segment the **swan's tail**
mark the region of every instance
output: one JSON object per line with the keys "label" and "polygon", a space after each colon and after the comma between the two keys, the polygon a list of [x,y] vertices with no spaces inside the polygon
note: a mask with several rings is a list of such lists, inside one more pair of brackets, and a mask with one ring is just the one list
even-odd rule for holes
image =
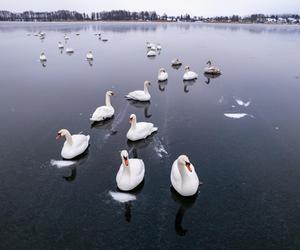
{"label": "swan's tail", "polygon": [[158,131],[158,127],[153,127],[152,129],[152,133]]}

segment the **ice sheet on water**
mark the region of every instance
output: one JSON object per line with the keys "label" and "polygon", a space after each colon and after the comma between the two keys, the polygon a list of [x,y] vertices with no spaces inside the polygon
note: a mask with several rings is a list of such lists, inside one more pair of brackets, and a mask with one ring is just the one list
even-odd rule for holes
{"label": "ice sheet on water", "polygon": [[57,168],[61,168],[70,166],[75,164],[76,162],[76,161],[60,160],[53,160],[53,158],[50,162],[51,167],[52,166],[56,166]]}
{"label": "ice sheet on water", "polygon": [[161,158],[164,156],[162,155],[168,155],[168,153],[163,144],[159,138],[155,138],[154,141],[154,149],[157,155]]}
{"label": "ice sheet on water", "polygon": [[224,117],[225,116],[229,118],[238,119],[248,116],[248,114],[244,113],[224,113]]}
{"label": "ice sheet on water", "polygon": [[109,191],[109,193],[114,200],[119,202],[123,203],[136,200],[136,196],[132,194],[127,193],[117,192]]}

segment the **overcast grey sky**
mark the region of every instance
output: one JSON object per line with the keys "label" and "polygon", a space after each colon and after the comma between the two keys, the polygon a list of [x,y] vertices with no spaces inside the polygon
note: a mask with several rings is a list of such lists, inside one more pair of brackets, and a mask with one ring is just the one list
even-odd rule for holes
{"label": "overcast grey sky", "polygon": [[175,15],[189,13],[192,15],[203,16],[228,15],[236,14],[243,15],[254,13],[263,13],[267,14],[274,13],[293,13],[300,14],[300,0],[0,0],[0,9],[4,10],[15,11],[33,10],[34,11],[49,11],[61,9],[75,10],[82,12],[87,12],[118,9],[124,9],[132,11],[149,10],[154,10],[161,14],[165,12],[170,15]]}

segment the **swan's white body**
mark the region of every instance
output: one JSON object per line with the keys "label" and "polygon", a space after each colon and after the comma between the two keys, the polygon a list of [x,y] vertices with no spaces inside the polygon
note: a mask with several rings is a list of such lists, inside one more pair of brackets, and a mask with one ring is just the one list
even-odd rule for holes
{"label": "swan's white body", "polygon": [[68,40],[69,38],[66,34],[64,37],[65,40]]}
{"label": "swan's white body", "polygon": [[179,59],[174,59],[176,60],[172,60],[171,65],[174,66],[179,66],[183,64],[181,63],[183,62],[179,61]]}
{"label": "swan's white body", "polygon": [[40,58],[39,56],[40,61],[44,62],[48,60],[47,59],[44,53],[41,53]]}
{"label": "swan's white body", "polygon": [[183,80],[188,80],[186,81],[190,80],[194,80],[198,78],[198,74],[192,71],[191,71],[189,67],[186,67],[185,70],[185,72],[183,76]]}
{"label": "swan's white body", "polygon": [[[196,172],[195,171],[194,166],[191,164],[186,156],[180,156],[179,158],[175,160],[172,166],[170,179],[173,187],[180,195],[185,196],[191,196],[195,194],[197,192],[199,184],[199,180]],[[186,167],[184,159],[186,158],[188,163],[190,164],[189,167]]]}
{"label": "swan's white body", "polygon": [[157,44],[156,49],[158,50],[162,50],[162,48],[160,44]]}
{"label": "swan's white body", "polygon": [[151,96],[148,90],[148,86],[150,85],[150,82],[146,81],[144,83],[144,90],[138,90],[128,93],[128,95],[124,96],[128,99],[139,101],[149,101],[151,98]]}
{"label": "swan's white body", "polygon": [[91,51],[89,52],[88,52],[86,56],[87,60],[93,60],[93,55]]}
{"label": "swan's white body", "polygon": [[110,97],[111,96],[115,95],[114,94],[112,91],[108,91],[107,93],[106,91],[106,98],[105,105],[103,106],[98,107],[94,112],[91,118],[89,119],[92,121],[102,121],[110,118],[113,116],[115,111],[111,104]]}
{"label": "swan's white body", "polygon": [[204,73],[214,75],[220,75],[221,73],[220,69],[214,66],[209,66],[204,68]]}
{"label": "swan's white body", "polygon": [[147,42],[146,45],[148,49],[153,48],[151,47],[155,47],[155,45],[156,44],[152,43]]}
{"label": "swan's white body", "polygon": [[151,49],[147,54],[148,57],[155,57],[157,54],[155,50]]}
{"label": "swan's white body", "polygon": [[66,51],[66,53],[74,53],[74,50],[71,48],[67,48]]}
{"label": "swan's white body", "polygon": [[116,179],[117,185],[120,190],[127,191],[131,190],[135,188],[143,181],[145,172],[145,168],[143,160],[139,159],[128,159],[128,155],[127,151],[123,150],[121,153],[122,161],[122,163],[117,174]]}
{"label": "swan's white body", "polygon": [[147,138],[149,136],[154,132],[158,130],[158,128],[153,126],[155,125],[153,123],[143,122],[137,122],[136,117],[133,113],[130,117],[130,120],[131,126],[127,133],[127,139],[131,140],[132,141],[136,141]]}
{"label": "swan's white body", "polygon": [[58,136],[57,138],[61,137],[65,137],[66,139],[61,152],[61,156],[65,159],[71,159],[76,157],[80,155],[85,152],[89,145],[89,142],[90,136],[88,135],[79,134],[71,135],[69,131],[65,129],[63,129],[58,132]]}
{"label": "swan's white body", "polygon": [[163,69],[160,69],[158,76],[158,81],[166,81],[168,78],[168,73],[164,70],[166,69],[161,68]]}
{"label": "swan's white body", "polygon": [[61,49],[65,48],[64,47],[64,46],[60,41],[58,44],[58,48]]}

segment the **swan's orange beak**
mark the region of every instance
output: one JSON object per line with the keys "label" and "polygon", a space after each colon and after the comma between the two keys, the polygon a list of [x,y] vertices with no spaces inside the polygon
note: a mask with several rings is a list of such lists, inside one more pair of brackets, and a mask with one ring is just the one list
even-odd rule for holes
{"label": "swan's orange beak", "polygon": [[129,164],[128,158],[126,157],[124,157],[125,166],[128,166]]}
{"label": "swan's orange beak", "polygon": [[129,118],[129,123],[133,122],[132,121],[132,118]]}
{"label": "swan's orange beak", "polygon": [[191,165],[190,167],[190,162],[186,162],[186,166],[189,171],[192,172]]}

